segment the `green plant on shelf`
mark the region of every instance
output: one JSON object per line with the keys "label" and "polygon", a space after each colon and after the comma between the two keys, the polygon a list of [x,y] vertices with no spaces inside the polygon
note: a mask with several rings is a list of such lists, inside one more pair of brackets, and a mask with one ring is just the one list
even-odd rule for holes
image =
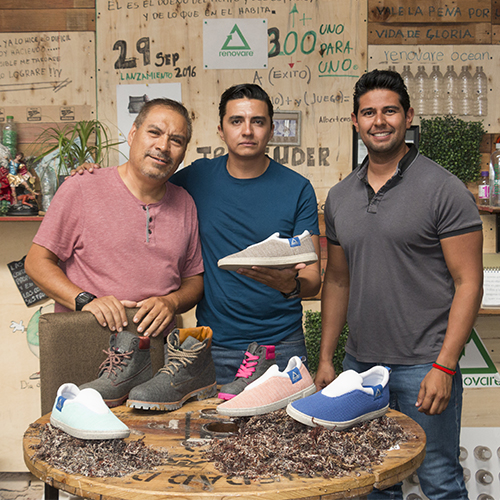
{"label": "green plant on shelf", "polygon": [[[318,311],[305,310],[304,328],[305,340],[308,356],[308,366],[311,373],[316,373],[319,362],[319,355],[321,339],[322,326],[321,321],[321,313]],[[342,364],[345,354],[345,346],[349,331],[347,323],[343,329],[338,342],[337,348],[333,357],[333,364],[337,375],[343,371]]]}
{"label": "green plant on shelf", "polygon": [[109,128],[103,123],[97,120],[83,120],[75,123],[60,126],[48,127],[40,134],[35,142],[37,149],[37,155],[34,161],[42,161],[48,158],[52,160],[57,177],[68,174],[73,169],[85,162],[99,163],[103,167],[108,166],[108,152],[115,149],[121,143],[112,140]]}

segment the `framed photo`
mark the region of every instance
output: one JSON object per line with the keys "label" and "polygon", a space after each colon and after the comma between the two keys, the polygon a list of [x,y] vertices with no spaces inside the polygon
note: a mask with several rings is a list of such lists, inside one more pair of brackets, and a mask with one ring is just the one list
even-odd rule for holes
{"label": "framed photo", "polygon": [[274,128],[274,136],[268,144],[271,145],[294,145],[299,146],[301,138],[301,111],[276,111],[273,116]]}
{"label": "framed photo", "polygon": [[[353,126],[353,155],[352,170],[356,169],[361,164],[368,153],[366,147]],[[412,125],[406,132],[405,139],[406,143],[411,143],[418,147],[419,143],[419,125]]]}

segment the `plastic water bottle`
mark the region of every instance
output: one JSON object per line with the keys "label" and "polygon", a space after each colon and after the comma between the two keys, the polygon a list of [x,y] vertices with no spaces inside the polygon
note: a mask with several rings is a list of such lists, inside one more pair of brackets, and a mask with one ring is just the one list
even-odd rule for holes
{"label": "plastic water bottle", "polygon": [[401,74],[401,76],[404,82],[411,100],[412,101],[413,101],[415,93],[415,81],[414,76],[410,70],[410,66],[409,65],[405,65],[404,67],[403,65],[403,71]]}
{"label": "plastic water bottle", "polygon": [[494,479],[492,474],[488,471],[483,469],[480,469],[476,472],[475,476],[476,480],[479,484],[488,485],[492,483]]}
{"label": "plastic water bottle", "polygon": [[496,150],[492,154],[490,158],[489,176],[490,182],[490,206],[495,207],[500,206],[500,143],[496,143]]}
{"label": "plastic water bottle", "polygon": [[[479,205],[486,206],[490,205],[490,199],[489,194],[490,190],[489,177],[489,171],[481,171],[481,180],[478,186],[478,195]],[[473,451],[476,456],[476,451],[478,447]],[[490,456],[491,458],[491,451]],[[475,457],[478,458],[480,457]]]}
{"label": "plastic water bottle", "polygon": [[[490,449],[488,447],[484,446],[476,446],[474,449],[474,455],[476,459],[483,461],[487,461],[492,458],[492,453]],[[482,176],[483,172],[481,172]]]}
{"label": "plastic water bottle", "polygon": [[447,71],[444,76],[445,97],[445,101],[444,114],[451,115],[458,115],[459,86],[458,77],[455,71],[453,65],[447,66]]}
{"label": "plastic water bottle", "polygon": [[52,199],[56,191],[57,187],[57,180],[55,172],[48,164],[44,169],[41,178],[40,184],[40,188],[42,196],[42,209],[45,213],[47,211],[50,205]]}
{"label": "plastic water bottle", "polygon": [[414,473],[408,477],[407,480],[409,484],[414,485],[419,485],[420,483],[417,473]]}
{"label": "plastic water bottle", "polygon": [[462,70],[459,76],[460,97],[459,110],[459,114],[465,116],[469,116],[473,115],[473,79],[471,74],[470,74],[468,66],[462,66]]}
{"label": "plastic water bottle", "polygon": [[463,474],[464,482],[467,483],[470,479],[471,474],[470,469],[469,469],[465,467],[463,469]]}
{"label": "plastic water bottle", "polygon": [[17,129],[15,124],[13,120],[13,116],[7,116],[5,124],[3,128],[2,140],[2,144],[8,148],[10,152],[12,160],[15,156],[17,151]]}
{"label": "plastic water bottle", "polygon": [[418,116],[423,116],[428,115],[428,94],[429,78],[426,72],[424,66],[419,66],[417,72],[415,76],[415,86],[416,100],[415,111]]}
{"label": "plastic water bottle", "polygon": [[486,116],[488,113],[488,83],[486,75],[483,71],[483,66],[478,66],[480,67],[476,67],[476,72],[473,78],[475,94],[476,98],[475,115],[480,116]]}
{"label": "plastic water bottle", "polygon": [[429,77],[429,81],[431,90],[430,99],[430,114],[435,115],[439,115],[443,114],[443,103],[444,99],[443,80],[443,76],[439,69],[439,65],[434,65],[431,73]]}

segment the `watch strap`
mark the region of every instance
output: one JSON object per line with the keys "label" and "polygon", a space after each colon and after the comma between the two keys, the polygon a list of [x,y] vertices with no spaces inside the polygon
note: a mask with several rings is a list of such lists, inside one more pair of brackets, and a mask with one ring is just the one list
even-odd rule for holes
{"label": "watch strap", "polygon": [[299,276],[295,276],[296,287],[295,288],[292,292],[287,293],[281,292],[284,298],[288,299],[292,298],[297,297],[300,295],[301,287],[301,283],[298,277]]}

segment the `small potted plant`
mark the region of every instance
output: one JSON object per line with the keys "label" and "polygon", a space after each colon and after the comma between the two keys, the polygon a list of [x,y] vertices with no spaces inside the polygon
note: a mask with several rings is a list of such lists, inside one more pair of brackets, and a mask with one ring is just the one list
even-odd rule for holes
{"label": "small potted plant", "polygon": [[104,167],[108,165],[108,151],[115,148],[121,142],[113,142],[110,138],[110,132],[108,126],[97,120],[83,120],[75,123],[46,128],[38,137],[34,145],[37,149],[37,155],[35,159],[37,166],[35,170],[40,178],[42,195],[42,211],[45,212],[48,208],[58,186],[70,172],[73,169],[85,162],[95,162]]}
{"label": "small potted plant", "polygon": [[115,148],[121,142],[113,142],[110,138],[110,132],[108,126],[97,120],[84,120],[62,126],[48,127],[40,134],[35,142],[38,149],[36,161],[42,161],[48,157],[54,161],[57,177],[68,175],[70,171],[85,162],[93,162],[98,163],[102,166],[107,166],[108,156],[108,151]]}

